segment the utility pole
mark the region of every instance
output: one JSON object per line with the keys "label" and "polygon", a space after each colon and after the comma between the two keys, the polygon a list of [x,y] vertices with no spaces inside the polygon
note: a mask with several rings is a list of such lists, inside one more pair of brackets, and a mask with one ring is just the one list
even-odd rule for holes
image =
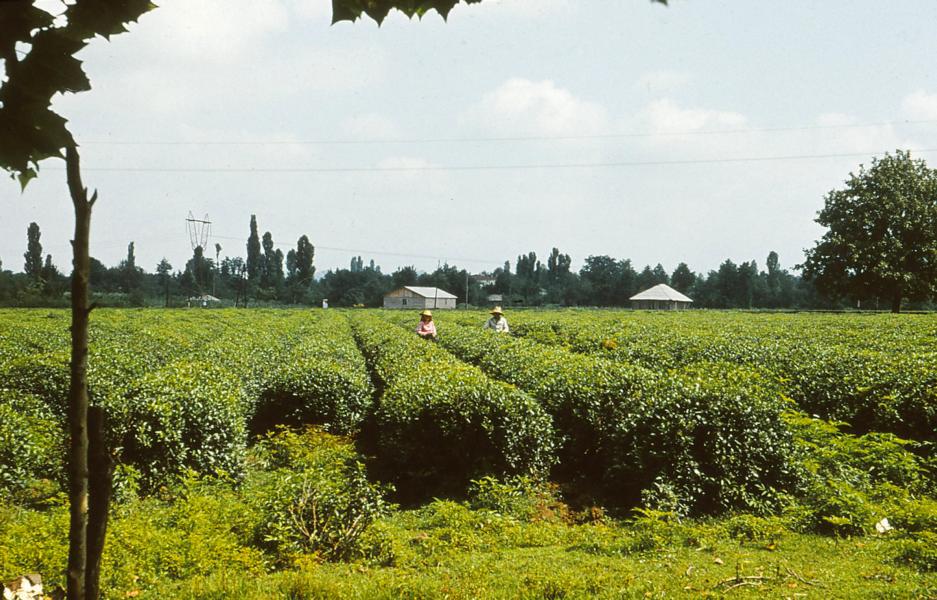
{"label": "utility pole", "polygon": [[469,303],[469,273],[466,268],[465,287],[465,308],[467,311]]}
{"label": "utility pole", "polygon": [[213,285],[212,288],[212,295],[217,297],[216,288],[216,284],[218,277],[220,274],[220,266],[219,262],[220,252],[222,250],[222,246],[217,242],[215,245],[216,254],[215,269],[216,273],[212,280]]}

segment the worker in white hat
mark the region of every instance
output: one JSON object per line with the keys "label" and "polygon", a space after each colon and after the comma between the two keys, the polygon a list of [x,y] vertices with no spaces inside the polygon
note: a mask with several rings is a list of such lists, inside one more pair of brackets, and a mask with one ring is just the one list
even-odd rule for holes
{"label": "worker in white hat", "polygon": [[503,312],[500,306],[496,306],[489,312],[492,316],[488,319],[483,328],[492,330],[496,332],[501,332],[505,333],[509,332],[509,328],[507,320],[503,317]]}
{"label": "worker in white hat", "polygon": [[416,333],[423,339],[435,340],[437,336],[436,328],[432,318],[432,312],[429,310],[425,310],[420,313],[421,320],[416,329]]}

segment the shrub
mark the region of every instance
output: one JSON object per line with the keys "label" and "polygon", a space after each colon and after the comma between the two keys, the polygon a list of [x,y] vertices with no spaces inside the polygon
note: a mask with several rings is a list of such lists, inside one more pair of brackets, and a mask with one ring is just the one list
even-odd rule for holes
{"label": "shrub", "polygon": [[896,529],[906,532],[921,532],[926,531],[937,532],[937,500],[929,498],[923,498],[901,504],[889,518],[890,522]]}
{"label": "shrub", "polygon": [[15,498],[28,491],[36,479],[50,479],[60,483],[64,481],[65,433],[61,420],[55,417],[46,404],[30,394],[0,388],[0,496],[9,495]]}
{"label": "shrub", "polygon": [[555,492],[547,483],[522,476],[509,478],[504,482],[490,476],[472,481],[469,490],[469,506],[475,510],[485,510],[522,521],[569,519],[568,508],[557,500]]}
{"label": "shrub", "polygon": [[290,354],[286,356],[265,382],[260,395],[257,411],[251,428],[258,432],[268,429],[275,424],[301,425],[316,424],[333,433],[346,434],[359,428],[371,406],[373,390],[362,355],[356,346],[346,321],[338,315],[321,318],[300,340]]}
{"label": "shrub", "polygon": [[67,411],[70,380],[69,361],[69,354],[62,352],[51,352],[20,357],[10,361],[0,372],[0,380],[4,388],[29,394],[43,401],[57,418],[64,419]]}
{"label": "shrub", "polygon": [[249,505],[227,482],[189,478],[180,482],[166,495],[167,499],[146,498],[127,502],[118,506],[111,517],[102,565],[101,584],[111,598],[129,598],[146,589],[162,590],[172,581],[222,572],[235,573],[242,577],[257,577],[266,571],[269,560],[260,549],[250,546],[257,517]]}
{"label": "shrub", "polygon": [[887,483],[920,492],[926,484],[918,458],[906,448],[910,443],[888,433],[874,433],[858,436],[841,432],[842,423],[833,423],[809,417],[800,412],[790,412],[784,418],[794,430],[801,465],[809,473],[820,478],[833,478],[867,491],[877,485]]}
{"label": "shrub", "polygon": [[462,363],[440,348],[379,320],[361,317],[353,323],[357,339],[382,389],[380,403],[375,412],[374,426],[377,433],[378,458],[382,466],[407,493],[420,498],[435,494],[461,494],[470,480],[487,475],[544,475],[554,460],[555,445],[550,417],[534,399],[512,386],[489,379],[478,369]]}
{"label": "shrub", "polygon": [[554,418],[554,423],[563,438],[561,474],[601,484],[601,492],[615,507],[635,506],[642,497],[681,514],[718,512],[732,509],[768,512],[779,506],[777,492],[791,489],[797,482],[793,436],[780,414],[791,405],[779,392],[774,381],[751,369],[723,363],[702,363],[661,377],[642,368],[468,328],[449,325],[441,343],[463,359],[479,365],[487,373],[515,384],[538,398]]}
{"label": "shrub", "polygon": [[677,500],[676,510],[680,513],[706,514],[734,510],[768,513],[780,506],[778,493],[795,487],[798,482],[793,435],[781,415],[790,405],[773,386],[756,372],[740,367],[718,363],[698,365],[672,373],[670,379],[662,379],[641,398],[637,406],[623,407],[615,418],[610,418],[608,435],[612,448],[607,484],[613,492],[626,499],[653,483],[670,485]]}
{"label": "shrub", "polygon": [[652,551],[678,544],[685,540],[689,529],[681,523],[676,513],[643,508],[634,509],[634,518],[630,525],[628,534],[619,552],[626,553]]}
{"label": "shrub", "polygon": [[786,536],[788,532],[785,521],[778,517],[763,517],[747,514],[740,514],[729,518],[724,525],[727,534],[733,538],[744,541],[757,542],[775,542]]}
{"label": "shrub", "polygon": [[586,482],[601,480],[608,465],[608,458],[604,451],[607,446],[605,436],[610,415],[629,410],[648,384],[656,378],[648,370],[540,345],[525,339],[516,339],[471,328],[449,325],[441,344],[462,359],[478,366],[487,374],[517,386],[535,397],[553,417],[554,426],[561,439],[559,476]]}
{"label": "shrub", "polygon": [[364,556],[379,545],[372,539],[361,539],[374,520],[390,508],[383,499],[387,488],[368,482],[364,468],[350,443],[310,428],[302,434],[281,430],[264,438],[253,451],[254,467],[260,469],[251,474],[246,486],[246,495],[257,508],[260,519],[256,534],[265,546],[272,548],[281,563],[288,564],[303,554],[314,553],[326,560],[344,560]]}
{"label": "shrub", "polygon": [[861,535],[872,530],[878,514],[878,508],[870,500],[867,495],[850,484],[833,479],[817,479],[811,483],[799,499],[799,505],[790,512],[796,527],[804,531],[841,536]]}
{"label": "shrub", "polygon": [[4,581],[28,573],[42,573],[46,590],[51,590],[55,584],[64,585],[64,567],[67,563],[69,516],[67,502],[63,501],[45,510],[32,510],[0,501],[0,573]]}
{"label": "shrub", "polygon": [[110,423],[121,449],[121,460],[139,469],[143,491],[151,490],[190,469],[200,473],[239,473],[246,442],[246,401],[239,380],[227,371],[214,365],[192,361],[180,361],[146,375],[131,385],[120,404],[109,407]]}

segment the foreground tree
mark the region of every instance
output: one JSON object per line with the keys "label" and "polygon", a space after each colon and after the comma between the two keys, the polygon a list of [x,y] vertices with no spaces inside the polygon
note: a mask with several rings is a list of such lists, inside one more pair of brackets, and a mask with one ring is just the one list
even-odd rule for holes
{"label": "foreground tree", "polygon": [[820,290],[830,296],[880,297],[889,300],[892,312],[900,312],[902,299],[923,299],[937,292],[937,171],[929,168],[923,160],[912,160],[910,152],[898,150],[894,156],[887,154],[882,159],[874,158],[870,168],[860,165],[859,174],[851,173],[844,189],[829,192],[815,222],[829,229],[812,249],[807,250],[803,267],[805,277],[812,278]]}

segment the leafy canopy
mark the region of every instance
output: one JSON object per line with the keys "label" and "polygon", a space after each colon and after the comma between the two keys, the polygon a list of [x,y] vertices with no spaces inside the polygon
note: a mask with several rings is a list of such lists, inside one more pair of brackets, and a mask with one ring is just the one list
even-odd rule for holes
{"label": "leafy canopy", "polygon": [[75,143],[66,126],[67,121],[49,108],[55,94],[74,93],[90,90],[91,85],[76,55],[95,35],[105,38],[126,31],[126,25],[156,6],[147,0],[79,0],[67,6],[62,14],[57,17],[34,6],[30,0],[11,0],[0,4],[0,56],[4,63],[5,79],[0,86],[0,139],[5,140],[0,149],[0,167],[13,173],[24,187],[37,174],[38,162],[48,157],[62,157],[62,149]]}
{"label": "leafy canopy", "polygon": [[[433,9],[446,19],[451,10],[461,1],[467,4],[473,4],[481,2],[481,0],[333,0],[333,24],[344,20],[355,21],[363,15],[367,15],[380,25],[392,9],[400,10],[409,17],[415,16],[420,17]],[[650,0],[654,2],[666,5],[669,0]]]}
{"label": "leafy canopy", "polygon": [[898,150],[894,156],[887,154],[882,159],[873,159],[871,167],[860,166],[858,174],[851,174],[844,189],[829,192],[815,222],[829,229],[811,250],[807,251],[804,267],[805,275],[815,278],[819,288],[833,295],[880,296],[900,301],[900,297],[921,298],[937,292],[937,170],[930,169],[923,160],[912,160],[910,152]]}

